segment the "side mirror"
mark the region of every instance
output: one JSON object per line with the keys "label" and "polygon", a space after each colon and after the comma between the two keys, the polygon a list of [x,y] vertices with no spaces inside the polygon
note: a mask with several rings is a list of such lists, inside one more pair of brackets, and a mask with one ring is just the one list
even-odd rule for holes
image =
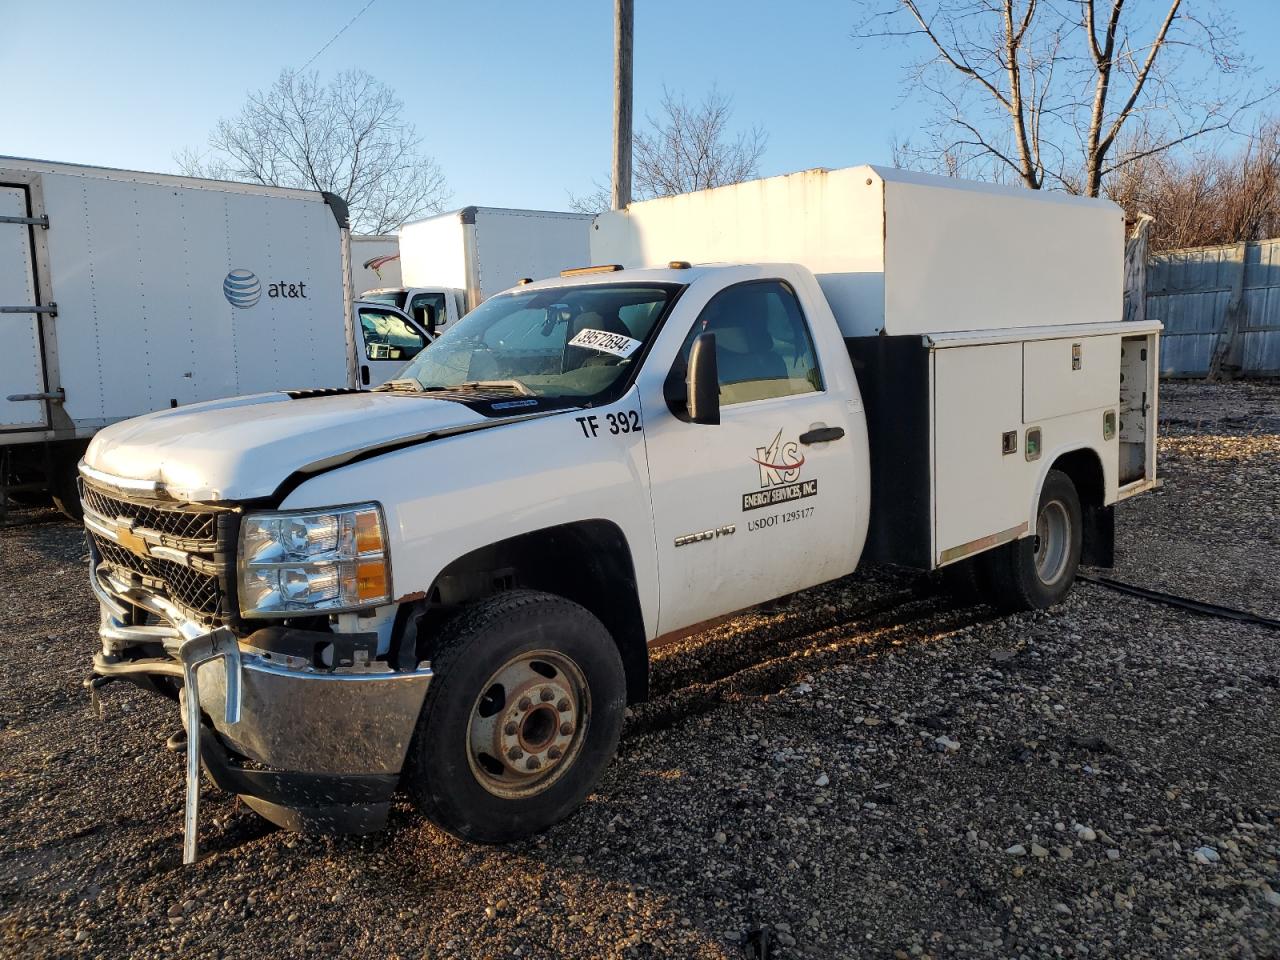
{"label": "side mirror", "polygon": [[688,414],[692,422],[700,424],[719,425],[720,419],[718,371],[716,349],[716,338],[714,333],[702,333],[694,341],[689,356],[686,381]]}

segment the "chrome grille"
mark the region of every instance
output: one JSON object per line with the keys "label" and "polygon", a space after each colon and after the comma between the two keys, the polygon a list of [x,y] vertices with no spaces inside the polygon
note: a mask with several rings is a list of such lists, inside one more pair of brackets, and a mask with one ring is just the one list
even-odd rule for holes
{"label": "chrome grille", "polygon": [[125,578],[138,581],[142,586],[159,593],[188,610],[210,619],[223,619],[227,613],[222,604],[222,593],[217,576],[201,573],[174,561],[153,557],[142,557],[94,533],[90,533],[100,559]]}
{"label": "chrome grille", "polygon": [[126,498],[112,490],[104,490],[87,481],[81,481],[81,498],[87,518],[118,538],[113,539],[90,524],[87,532],[98,563],[108,568],[115,577],[172,601],[199,619],[223,624],[235,616],[229,571],[233,566],[237,513],[227,508],[175,505],[148,500]]}
{"label": "chrome grille", "polygon": [[123,518],[135,521],[138,526],[179,539],[212,543],[216,540],[216,522],[217,512],[182,509],[123,499],[86,483],[82,488],[82,502],[87,509],[107,519]]}

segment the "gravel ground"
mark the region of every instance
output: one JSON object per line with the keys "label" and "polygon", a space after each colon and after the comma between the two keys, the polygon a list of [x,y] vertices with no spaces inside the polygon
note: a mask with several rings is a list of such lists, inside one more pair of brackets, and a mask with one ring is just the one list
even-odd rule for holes
{"label": "gravel ground", "polygon": [[[1280,634],[1259,626],[1212,619],[1081,583],[1065,604],[1047,613],[999,618],[983,607],[957,607],[920,577],[876,569],[804,594],[782,611],[753,613],[656,652],[654,700],[635,709],[616,762],[583,811],[536,840],[500,849],[464,845],[398,807],[389,830],[368,838],[310,838],[276,830],[220,791],[206,786],[200,865],[181,867],[182,758],[161,748],[178,719],[168,703],[116,684],[105,692],[104,718],[92,719],[82,687],[97,625],[78,528],[45,512],[27,511],[0,541],[0,953],[6,956],[361,957],[1280,957]],[[1167,486],[1120,509],[1117,579],[1280,617],[1280,384],[1169,384],[1163,389],[1161,471]]]}

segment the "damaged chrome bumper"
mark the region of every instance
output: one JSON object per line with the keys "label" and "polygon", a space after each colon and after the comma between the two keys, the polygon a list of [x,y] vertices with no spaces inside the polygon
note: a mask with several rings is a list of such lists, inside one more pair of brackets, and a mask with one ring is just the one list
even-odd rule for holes
{"label": "damaged chrome bumper", "polygon": [[[412,671],[396,671],[359,649],[354,656],[339,656],[333,669],[313,665],[319,660],[300,655],[307,643],[347,642],[342,636],[270,626],[243,637],[225,627],[213,629],[192,620],[165,599],[116,581],[104,572],[91,571],[91,583],[102,607],[100,634],[104,650],[95,656],[92,689],[110,680],[165,676],[182,683],[183,724],[187,731],[186,818],[184,829],[184,863],[195,861],[201,763],[217,785],[238,794],[261,815],[287,828],[365,832],[382,826],[433,671],[425,664]],[[132,625],[125,603],[151,612],[161,622],[144,626]],[[139,657],[137,647],[162,645],[165,656]]]}

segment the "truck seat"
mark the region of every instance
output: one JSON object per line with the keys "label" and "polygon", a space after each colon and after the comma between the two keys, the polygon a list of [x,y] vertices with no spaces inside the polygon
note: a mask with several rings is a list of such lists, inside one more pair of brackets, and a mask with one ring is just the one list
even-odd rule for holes
{"label": "truck seat", "polygon": [[769,333],[765,317],[754,314],[740,314],[729,316],[726,311],[721,313],[707,325],[707,332],[715,333],[717,342],[717,361],[721,385],[727,385],[750,381],[787,379],[789,375],[786,362],[775,351],[774,339]]}

